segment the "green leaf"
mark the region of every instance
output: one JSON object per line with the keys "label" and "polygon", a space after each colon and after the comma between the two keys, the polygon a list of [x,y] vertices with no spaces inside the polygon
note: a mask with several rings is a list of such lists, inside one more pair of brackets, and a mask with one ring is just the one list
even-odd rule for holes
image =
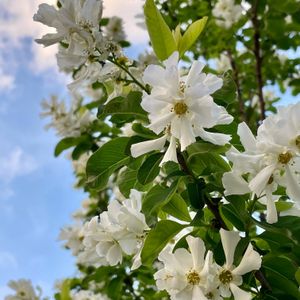
{"label": "green leaf", "polygon": [[300,285],[300,268],[299,266],[295,274],[295,278],[299,285]]}
{"label": "green leaf", "polygon": [[81,139],[72,137],[68,137],[63,139],[56,145],[54,153],[55,157],[59,156],[63,151],[69,148],[76,146],[80,141],[80,140]]}
{"label": "green leaf", "polygon": [[177,182],[174,182],[171,186],[167,188],[160,185],[155,185],[147,194],[144,199],[142,206],[142,210],[146,216],[153,214],[156,214],[159,208],[167,204],[171,199],[175,193],[177,189],[178,184],[178,180]]}
{"label": "green leaf", "polygon": [[127,148],[129,145],[130,138],[126,137],[118,137],[106,143],[93,154],[88,160],[87,165],[86,172],[89,186],[94,189],[101,190],[105,188],[108,181],[110,175],[119,168],[129,163],[130,157],[127,153]]}
{"label": "green leaf", "polygon": [[[300,299],[300,295],[295,277],[295,274],[297,270],[293,263],[289,259],[285,257],[271,256],[266,256],[263,261],[263,268],[265,271],[267,281],[271,284],[272,289],[275,296],[277,292],[281,293],[284,292],[285,296],[290,296],[294,297],[296,299]],[[289,299],[288,297],[285,299]]]}
{"label": "green leaf", "polygon": [[179,48],[178,48],[180,56],[181,58],[187,50],[189,50],[199,37],[205,26],[207,21],[207,17],[203,17],[202,19],[196,21],[189,26],[179,43]]}
{"label": "green leaf", "polygon": [[162,210],[172,216],[178,219],[186,222],[190,222],[192,220],[191,219],[186,202],[184,200],[179,194],[174,194],[174,195],[170,201],[165,205],[163,206]]}
{"label": "green leaf", "polygon": [[173,34],[160,13],[156,7],[153,0],[146,0],[144,8],[145,19],[152,46],[155,53],[158,58],[162,61],[167,59],[176,49],[176,43],[174,39]]}
{"label": "green leaf", "polygon": [[117,300],[121,298],[122,293],[121,293],[123,285],[124,285],[123,278],[119,278],[121,277],[119,276],[115,278],[114,278],[109,282],[107,290],[108,291],[108,295],[110,299],[114,299]]}
{"label": "green leaf", "polygon": [[156,225],[149,233],[146,238],[144,246],[142,250],[141,255],[142,263],[146,265],[151,265],[154,260],[156,259],[159,254],[169,241],[171,239],[183,229],[185,228],[185,225],[180,224],[173,221],[167,220],[163,220],[156,224]]}
{"label": "green leaf", "polygon": [[144,120],[147,120],[147,115],[145,111],[141,107],[140,102],[141,104],[142,93],[137,91],[131,91],[126,98],[120,96],[115,98],[108,102],[108,104],[99,107],[98,116],[99,117],[103,118],[110,115],[111,116],[125,118],[132,118]]}
{"label": "green leaf", "polygon": [[63,300],[72,300],[70,294],[70,281],[69,279],[65,279],[62,284],[61,289],[60,299]]}
{"label": "green leaf", "polygon": [[235,82],[233,79],[232,70],[228,70],[228,71],[224,73],[222,77],[223,81],[223,86],[212,95],[213,98],[216,103],[220,105],[227,106],[227,105],[236,101],[236,92],[237,90]]}
{"label": "green leaf", "polygon": [[117,180],[117,184],[119,188],[121,193],[127,198],[128,198],[130,194],[130,190],[135,187],[137,174],[137,170],[134,170],[127,168],[125,170],[118,173]]}
{"label": "green leaf", "polygon": [[161,153],[156,153],[154,154],[149,156],[142,165],[137,174],[137,178],[140,183],[144,185],[145,185],[153,181],[158,175],[160,171],[160,169],[159,165],[162,159],[163,154]]}

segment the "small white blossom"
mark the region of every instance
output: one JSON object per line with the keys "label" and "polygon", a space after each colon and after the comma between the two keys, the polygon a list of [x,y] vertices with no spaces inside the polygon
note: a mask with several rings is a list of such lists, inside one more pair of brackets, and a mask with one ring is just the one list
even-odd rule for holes
{"label": "small white blossom", "polygon": [[220,72],[227,72],[225,71],[232,69],[230,60],[228,56],[224,54],[221,54],[219,59],[217,59],[216,64],[216,69]]}
{"label": "small white blossom", "polygon": [[232,292],[235,300],[252,300],[251,294],[239,288],[243,281],[242,276],[243,275],[252,271],[260,269],[262,260],[259,254],[255,251],[250,243],[247,248],[246,252],[245,252],[241,261],[237,267],[233,266],[234,260],[234,256],[235,250],[240,239],[239,232],[229,231],[222,229],[220,231],[221,239],[226,259],[225,264],[221,267],[219,267],[218,274],[219,286],[218,288],[222,297],[230,297]]}
{"label": "small white blossom", "polygon": [[[116,200],[112,201],[108,206],[108,210],[100,214],[100,217],[95,217],[84,226],[84,239],[83,244],[86,246],[84,251],[92,252],[99,257],[99,264],[108,264],[112,266],[122,262],[123,255],[134,255],[138,253],[142,245],[142,241],[144,240],[145,231],[148,227],[145,221],[145,217],[141,212],[141,193],[135,190],[131,190],[130,197],[121,203]],[[86,254],[81,254],[81,262],[84,255]],[[138,261],[134,264],[137,265]]]}
{"label": "small white blossom", "polygon": [[201,299],[203,300],[208,299],[205,295],[209,293],[214,287],[216,266],[212,261],[212,252],[208,251],[205,257],[205,246],[203,241],[199,238],[195,238],[191,236],[186,237],[190,251],[182,248],[176,249],[174,253],[170,252],[168,249],[160,253],[159,259],[163,264],[163,268],[162,268],[154,274],[157,286],[159,290],[166,290],[170,295],[172,300],[183,300],[187,299],[196,300]]}
{"label": "small white blossom", "polygon": [[94,292],[87,290],[79,290],[81,291],[73,292],[72,295],[72,300],[109,300],[109,299],[106,295],[100,294],[99,293],[95,294]]}
{"label": "small white blossom", "polygon": [[132,156],[136,157],[153,150],[162,150],[167,140],[169,140],[170,144],[162,162],[171,161],[177,162],[176,152],[177,140],[179,140],[181,151],[184,151],[188,146],[196,141],[196,137],[200,136],[203,140],[220,145],[224,145],[230,140],[230,136],[224,134],[208,132],[205,129],[214,127],[219,124],[227,124],[232,122],[233,118],[226,112],[225,108],[215,104],[211,95],[222,86],[222,79],[214,75],[202,73],[204,65],[198,61],[194,62],[187,76],[180,76],[180,71],[178,67],[178,61],[179,57],[178,52],[174,52],[164,63],[164,67],[156,65],[149,65],[144,72],[143,81],[153,87],[150,95],[144,93],[141,105],[149,114],[150,123],[149,128],[157,134],[164,133],[160,138],[132,145],[131,150]]}
{"label": "small white blossom", "polygon": [[83,236],[82,225],[77,223],[76,224],[62,228],[59,236],[59,240],[66,241],[64,244],[64,247],[71,250],[73,255],[76,256],[83,250],[83,245],[82,240],[83,242]]}
{"label": "small white blossom", "polygon": [[221,27],[223,27],[227,29],[229,28],[241,18],[243,10],[241,6],[240,5],[236,5],[234,0],[219,0],[216,4],[212,11],[213,16],[216,17],[216,23]]}
{"label": "small white blossom", "polygon": [[5,297],[5,300],[39,300],[41,296],[41,290],[38,286],[37,290],[39,291],[38,295],[34,289],[30,280],[21,279],[16,281],[14,280],[9,281],[8,286],[15,291],[15,295],[10,295]]}
{"label": "small white blossom", "polygon": [[110,18],[108,23],[106,27],[106,37],[110,40],[112,40],[116,42],[125,41],[126,37],[123,27],[123,24],[122,19],[116,16],[114,16]]}

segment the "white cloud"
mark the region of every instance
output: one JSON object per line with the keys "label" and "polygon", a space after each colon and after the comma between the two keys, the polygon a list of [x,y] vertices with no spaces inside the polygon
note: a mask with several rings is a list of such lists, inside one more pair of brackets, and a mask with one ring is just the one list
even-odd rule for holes
{"label": "white cloud", "polygon": [[104,0],[104,17],[111,16],[115,15],[121,17],[124,21],[124,25],[125,31],[127,35],[128,40],[134,45],[139,44],[146,44],[148,40],[148,35],[146,30],[144,30],[136,25],[140,20],[136,19],[135,16],[143,12],[143,7],[144,1],[138,0],[127,0],[126,2],[123,0]]}
{"label": "white cloud", "polygon": [[33,157],[27,154],[19,147],[15,147],[15,148],[5,155],[0,158],[0,166],[1,164],[0,173],[0,181],[5,183],[9,183],[13,181],[17,177],[21,176],[26,175],[32,172],[37,168],[37,164]]}

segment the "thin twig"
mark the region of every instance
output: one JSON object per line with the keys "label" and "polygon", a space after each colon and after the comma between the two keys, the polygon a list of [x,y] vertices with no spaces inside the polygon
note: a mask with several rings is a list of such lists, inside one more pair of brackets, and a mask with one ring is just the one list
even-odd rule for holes
{"label": "thin twig", "polygon": [[256,0],[253,6],[251,20],[253,25],[254,31],[254,49],[253,49],[256,60],[256,76],[258,92],[261,113],[260,111],[260,119],[262,122],[265,118],[265,103],[263,93],[263,88],[262,67],[262,63],[263,59],[261,54],[260,37],[259,22],[257,14],[258,4],[258,0]]}
{"label": "thin twig", "polygon": [[149,89],[136,79],[126,67],[121,64],[117,62],[117,60],[109,58],[108,60],[117,66],[129,75],[134,83],[136,84],[143,90],[148,94],[150,94],[150,93]]}
{"label": "thin twig", "polygon": [[245,122],[246,118],[244,106],[244,100],[243,102],[241,87],[239,78],[239,74],[236,63],[232,55],[231,50],[228,50],[227,52],[233,72],[233,78],[236,84],[237,88],[237,93],[239,105],[239,112],[240,120]]}

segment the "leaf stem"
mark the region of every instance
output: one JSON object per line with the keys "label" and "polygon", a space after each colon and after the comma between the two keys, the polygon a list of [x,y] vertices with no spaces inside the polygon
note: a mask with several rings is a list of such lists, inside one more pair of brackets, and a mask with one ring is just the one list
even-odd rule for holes
{"label": "leaf stem", "polygon": [[108,58],[108,60],[117,66],[129,75],[133,82],[138,85],[138,86],[148,94],[150,94],[150,92],[149,88],[145,86],[135,78],[132,74],[126,67],[121,64],[114,58]]}

